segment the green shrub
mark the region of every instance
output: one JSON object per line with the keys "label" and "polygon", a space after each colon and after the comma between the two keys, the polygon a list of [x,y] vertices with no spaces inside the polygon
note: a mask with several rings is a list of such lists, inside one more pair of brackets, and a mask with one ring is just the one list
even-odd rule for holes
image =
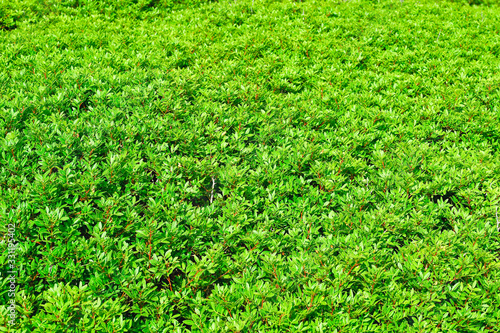
{"label": "green shrub", "polygon": [[0,22],[2,29],[10,30],[16,28],[19,23],[23,21],[35,23],[39,21],[44,17],[51,16],[65,15],[74,16],[87,16],[103,14],[113,18],[122,17],[130,17],[142,19],[148,17],[160,15],[160,13],[168,13],[169,11],[198,6],[212,0],[14,0],[10,1],[6,0],[1,0],[0,9]]}
{"label": "green shrub", "polygon": [[500,1],[498,0],[447,0],[449,1],[457,3],[461,3],[473,6],[487,6],[489,7],[494,6],[498,6],[500,5]]}
{"label": "green shrub", "polygon": [[13,9],[9,2],[2,0],[2,2],[0,2],[0,30],[11,30],[16,28],[21,16],[18,10]]}
{"label": "green shrub", "polygon": [[[0,30],[0,331],[14,332],[497,332],[500,325],[500,234],[495,213],[500,203],[500,45],[498,8],[431,1],[222,1],[218,3],[159,3],[148,9],[145,2],[61,2],[48,1],[12,1],[6,8],[15,12],[17,29]],[[11,223],[16,225],[16,326],[9,326],[9,239]]]}

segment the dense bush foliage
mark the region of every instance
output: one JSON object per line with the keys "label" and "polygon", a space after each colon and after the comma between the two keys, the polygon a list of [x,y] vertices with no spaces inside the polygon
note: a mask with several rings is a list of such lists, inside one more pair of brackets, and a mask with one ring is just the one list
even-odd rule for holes
{"label": "dense bush foliage", "polygon": [[125,17],[143,19],[155,16],[161,16],[164,14],[176,9],[186,9],[190,7],[195,7],[201,4],[211,2],[211,0],[0,0],[0,27],[7,30],[15,28],[19,22],[37,22],[41,19],[47,16],[58,16],[62,15],[75,16],[80,16],[102,15],[109,19],[113,19],[117,17]]}
{"label": "dense bush foliage", "polygon": [[[479,5],[484,6],[498,6],[500,3],[498,0],[461,0],[462,3],[470,5],[474,5],[479,6]],[[458,1],[456,0],[450,0],[453,1]],[[459,0],[458,2],[460,2]]]}
{"label": "dense bush foliage", "polygon": [[[500,326],[500,234],[496,226],[495,209],[499,206],[500,70],[499,8],[440,1],[234,1],[178,3],[163,1],[32,1],[3,2],[0,38],[0,213],[2,236],[8,224],[16,224],[17,253],[16,326],[7,325],[7,283],[4,278],[0,291],[0,330],[7,332],[310,332],[496,332]],[[2,237],[2,277],[7,273],[7,242]]]}

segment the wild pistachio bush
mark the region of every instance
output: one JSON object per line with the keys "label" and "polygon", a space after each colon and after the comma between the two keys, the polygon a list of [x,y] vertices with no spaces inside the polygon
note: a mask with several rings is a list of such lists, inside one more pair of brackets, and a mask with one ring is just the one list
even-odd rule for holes
{"label": "wild pistachio bush", "polygon": [[[500,317],[500,236],[494,212],[499,205],[500,75],[500,9],[445,1],[280,1],[219,1],[180,9],[153,7],[148,17],[111,15],[105,12],[69,13],[62,4],[51,13],[19,21],[14,28],[0,31],[0,113],[1,117],[0,204],[2,263],[0,322],[2,332],[426,332],[498,332]],[[7,224],[16,225],[16,324],[8,325]]]}

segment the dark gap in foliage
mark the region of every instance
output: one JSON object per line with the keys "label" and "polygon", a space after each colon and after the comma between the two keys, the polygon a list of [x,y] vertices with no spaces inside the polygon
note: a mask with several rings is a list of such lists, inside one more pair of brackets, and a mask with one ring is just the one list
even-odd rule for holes
{"label": "dark gap in foliage", "polygon": [[234,19],[232,23],[234,25],[238,26],[238,27],[242,25],[244,22],[244,20],[240,17],[238,17]]}
{"label": "dark gap in foliage", "polygon": [[413,326],[415,321],[414,318],[416,317],[412,316],[407,316],[409,317],[405,317],[404,320],[406,320],[409,326],[411,327]]}
{"label": "dark gap in foliage", "polygon": [[297,199],[297,195],[296,197],[293,193],[285,193],[287,194],[282,197],[284,200],[282,201],[289,203],[295,203]]}
{"label": "dark gap in foliage", "polygon": [[439,218],[439,222],[431,229],[436,230],[438,230],[442,232],[445,231],[453,230],[453,227],[450,222],[448,218],[442,216],[440,217]]}
{"label": "dark gap in foliage", "polygon": [[455,206],[455,204],[453,200],[451,200],[455,197],[456,193],[457,192],[451,191],[449,191],[441,195],[434,195],[430,196],[431,203],[432,202],[436,204],[441,200],[445,202],[447,202],[452,205]]}
{"label": "dark gap in foliage", "polygon": [[123,193],[126,189],[127,184],[129,184],[129,182],[128,178],[121,178],[118,183],[118,187]]}
{"label": "dark gap in foliage", "polygon": [[182,280],[186,275],[183,271],[178,268],[175,268],[169,276],[172,283],[173,284],[174,284],[174,280],[176,280],[176,278],[181,277]]}
{"label": "dark gap in foliage", "polygon": [[17,29],[17,25],[13,24],[15,25],[5,26],[6,25],[0,26],[0,30],[9,31],[11,31]]}
{"label": "dark gap in foliage", "polygon": [[361,70],[366,70],[367,68],[367,59],[366,57],[362,57],[362,58],[355,67],[356,69]]}
{"label": "dark gap in foliage", "polygon": [[[135,314],[129,311],[122,313],[124,319],[133,319],[135,316]],[[129,299],[128,295],[123,296],[128,300],[124,301],[125,302],[123,303],[129,307],[133,306],[132,305],[132,303]]]}
{"label": "dark gap in foliage", "polygon": [[490,145],[493,151],[496,152],[498,151],[498,147],[500,142],[500,136],[498,131],[494,130],[490,130],[488,131],[482,131],[484,132],[480,134]]}
{"label": "dark gap in foliage", "polygon": [[292,87],[281,85],[276,87],[272,90],[274,91],[281,94],[296,94],[302,92],[304,89],[304,87],[302,86],[297,89],[292,88]]}
{"label": "dark gap in foliage", "polygon": [[312,181],[308,184],[313,187],[317,187],[319,188],[320,186],[317,182],[313,180],[314,181]]}
{"label": "dark gap in foliage", "polygon": [[145,168],[145,170],[151,178],[150,182],[153,183],[157,183],[158,181],[158,174],[155,169],[149,168]]}
{"label": "dark gap in foliage", "polygon": [[[202,290],[205,298],[209,298],[212,294],[212,292],[215,288],[215,283],[212,283]],[[229,282],[232,280],[227,281],[226,279],[223,279],[223,281],[222,285],[225,285],[228,284],[223,282]],[[213,282],[217,282],[220,280],[217,280]]]}
{"label": "dark gap in foliage", "polygon": [[428,136],[426,139],[427,142],[430,142],[435,143],[441,141],[446,136],[442,135],[437,135],[439,136]]}
{"label": "dark gap in foliage", "polygon": [[404,240],[400,238],[397,238],[394,242],[394,243],[389,244],[388,247],[394,251],[394,253],[399,253],[400,250],[405,244]]}
{"label": "dark gap in foliage", "polygon": [[[172,312],[173,315],[180,324],[183,325],[188,332],[191,332],[192,325],[186,322],[187,321],[191,318],[189,318],[184,316],[175,306]],[[183,312],[187,310],[186,308],[182,309],[184,310]]]}
{"label": "dark gap in foliage", "polygon": [[363,286],[363,285],[360,281],[356,280],[352,281],[354,282],[351,282],[350,286],[345,289],[346,294],[350,294],[350,292],[355,295],[360,291],[364,289]]}
{"label": "dark gap in foliage", "polygon": [[400,247],[396,245],[389,245],[388,248],[392,250],[393,250],[394,253],[399,253],[400,249]]}
{"label": "dark gap in foliage", "polygon": [[87,240],[91,238],[91,236],[88,231],[88,227],[84,225],[81,226],[81,227],[77,229],[80,233],[80,236],[84,237],[85,240]]}
{"label": "dark gap in foliage", "polygon": [[375,209],[376,207],[374,203],[370,201],[369,201],[365,203],[364,202],[362,210],[365,211],[371,211]]}
{"label": "dark gap in foliage", "polygon": [[370,158],[366,157],[363,157],[363,160],[367,163],[365,164],[369,167],[375,166]]}
{"label": "dark gap in foliage", "polygon": [[357,170],[353,167],[347,167],[343,169],[342,168],[341,174],[342,174],[346,176],[350,177],[351,181],[352,180],[359,174],[355,171]]}
{"label": "dark gap in foliage", "polygon": [[145,213],[144,214],[144,209],[142,209],[136,214],[142,219],[144,217]]}
{"label": "dark gap in foliage", "polygon": [[159,279],[154,283],[154,287],[155,285],[157,291],[165,290],[170,288],[170,286],[171,280],[169,283],[168,278],[166,275],[161,275],[160,279]]}
{"label": "dark gap in foliage", "polygon": [[342,205],[338,202],[337,202],[333,205],[327,206],[331,209],[329,210],[332,211],[336,213],[340,213],[342,210]]}
{"label": "dark gap in foliage", "polygon": [[281,220],[277,219],[279,220],[275,220],[272,222],[272,226],[270,227],[270,231],[276,231],[276,235],[279,235],[282,230],[284,233],[288,233],[288,231],[290,228],[290,227],[289,223],[285,220]]}
{"label": "dark gap in foliage", "polygon": [[224,250],[224,254],[229,257],[229,259],[233,260],[234,261],[233,255],[237,253],[236,252],[232,247],[228,247]]}
{"label": "dark gap in foliage", "polygon": [[[452,132],[456,131],[456,130],[448,125],[444,126],[443,125],[441,129],[446,132]],[[464,133],[462,132],[459,134],[461,135]]]}
{"label": "dark gap in foliage", "polygon": [[30,218],[30,220],[34,221],[35,220],[42,214],[39,212],[33,212],[35,213],[31,213]]}
{"label": "dark gap in foliage", "polygon": [[208,205],[210,203],[209,198],[202,196],[204,197],[197,197],[191,198],[187,200],[192,206],[197,207],[204,207]]}
{"label": "dark gap in foliage", "polygon": [[188,58],[180,58],[182,59],[178,59],[175,63],[174,61],[173,67],[179,69],[184,69],[190,66],[191,62],[192,61]]}
{"label": "dark gap in foliage", "polygon": [[265,189],[267,189],[272,183],[266,179],[261,183],[261,186]]}
{"label": "dark gap in foliage", "polygon": [[80,104],[80,110],[88,110],[89,106],[93,106],[93,104],[91,100],[91,97],[93,97],[95,93],[93,90],[88,89],[84,92],[82,101]]}
{"label": "dark gap in foliage", "polygon": [[325,235],[325,231],[323,227],[324,226],[320,226],[318,230],[317,231],[318,235],[322,237],[323,236]]}

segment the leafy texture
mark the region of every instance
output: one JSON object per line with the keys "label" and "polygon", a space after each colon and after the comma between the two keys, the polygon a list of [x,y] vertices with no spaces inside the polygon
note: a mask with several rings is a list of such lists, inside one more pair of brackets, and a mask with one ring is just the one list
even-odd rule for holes
{"label": "leafy texture", "polygon": [[[446,1],[364,1],[360,2],[222,1],[218,3],[180,3],[175,6],[163,1],[87,1],[19,1],[2,7],[0,39],[0,213],[2,236],[8,223],[16,223],[18,281],[16,296],[18,316],[15,327],[7,326],[7,282],[0,289],[0,323],[2,331],[31,332],[365,332],[496,332],[500,326],[500,293],[499,235],[494,214],[499,205],[500,75],[499,7],[472,6]],[[2,272],[6,272],[7,243],[2,239]]]}

